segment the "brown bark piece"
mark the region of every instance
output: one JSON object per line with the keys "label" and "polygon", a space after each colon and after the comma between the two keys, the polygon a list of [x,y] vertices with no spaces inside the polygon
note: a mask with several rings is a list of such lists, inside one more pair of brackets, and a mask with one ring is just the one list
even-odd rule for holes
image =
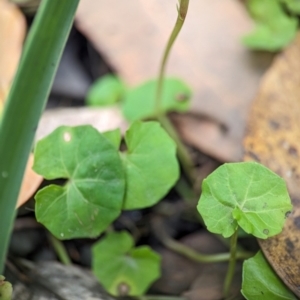
{"label": "brown bark piece", "polygon": [[[193,87],[194,95],[189,116],[182,116],[176,119],[176,123],[185,141],[213,156],[224,161],[242,159],[242,140],[245,124],[245,117],[250,103],[254,96],[260,77],[270,62],[270,56],[250,53],[240,42],[241,36],[251,30],[252,23],[241,3],[235,0],[224,1],[214,0],[198,0],[191,2],[186,22],[172,51],[167,70],[168,75],[176,76],[182,78]],[[81,0],[76,19],[76,25],[96,47],[122,78],[130,85],[136,85],[147,79],[156,77],[161,57],[167,40],[176,20],[176,1],[162,0],[133,0],[129,1],[109,0]]]}
{"label": "brown bark piece", "polygon": [[253,104],[248,123],[246,136],[244,141],[245,153],[245,160],[255,160],[265,165],[284,178],[287,183],[294,207],[292,212],[287,219],[283,232],[281,234],[267,240],[261,240],[260,244],[267,258],[280,277],[299,298],[300,296],[300,177],[300,103],[299,99],[300,95],[300,34],[294,43],[285,51],[277,57],[274,63],[265,76],[262,82],[257,96]]}

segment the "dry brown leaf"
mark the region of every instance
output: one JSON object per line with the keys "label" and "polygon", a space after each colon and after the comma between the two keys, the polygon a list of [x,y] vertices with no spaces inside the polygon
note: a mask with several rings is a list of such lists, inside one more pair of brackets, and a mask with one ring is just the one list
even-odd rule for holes
{"label": "dry brown leaf", "polygon": [[[212,0],[198,0],[190,2],[189,12],[183,29],[172,51],[168,66],[168,74],[182,78],[192,86],[194,94],[190,115],[175,119],[185,141],[220,160],[229,161],[242,159],[242,141],[248,108],[256,92],[260,77],[269,64],[271,56],[251,53],[241,44],[240,37],[252,29],[252,22],[242,4],[235,0],[226,1]],[[76,19],[76,25],[95,46],[123,79],[130,85],[135,85],[157,76],[159,65],[164,47],[175,22],[176,16],[176,1],[162,0],[133,0],[129,1],[109,0],[81,0]]]}
{"label": "dry brown leaf", "polygon": [[277,273],[296,295],[300,298],[300,201],[300,90],[300,34],[294,42],[286,51],[278,55],[274,63],[265,76],[262,82],[257,96],[254,102],[250,113],[244,145],[245,149],[245,160],[254,160],[265,165],[277,173],[285,179],[287,183],[294,207],[293,211],[287,219],[283,232],[278,236],[265,240],[261,240],[260,244],[267,258]]}
{"label": "dry brown leaf", "polygon": [[43,181],[43,177],[34,172],[32,169],[33,164],[34,160],[33,154],[30,154],[27,164],[24,177],[23,180],[21,189],[19,195],[17,204],[17,208],[24,204],[28,199],[30,199],[35,192]]}
{"label": "dry brown leaf", "polygon": [[[26,25],[24,17],[17,7],[5,0],[1,0],[0,3],[0,95],[5,95],[10,85],[16,70],[22,50],[23,41],[25,36],[26,29]],[[4,99],[0,97],[0,101],[4,101]]]}
{"label": "dry brown leaf", "polygon": [[[0,113],[1,115],[2,108],[18,65],[22,50],[23,43],[26,31],[26,23],[23,15],[16,6],[5,0],[1,0],[0,3]],[[21,206],[23,204],[30,198],[42,181],[42,177],[31,170],[33,162],[33,156],[31,155],[28,162],[18,200],[17,207]]]}

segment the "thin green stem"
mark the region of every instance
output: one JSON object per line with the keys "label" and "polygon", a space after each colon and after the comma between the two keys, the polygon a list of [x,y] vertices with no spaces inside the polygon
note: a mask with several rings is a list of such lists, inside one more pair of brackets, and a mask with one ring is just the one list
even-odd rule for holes
{"label": "thin green stem", "polygon": [[[153,225],[153,231],[155,235],[162,244],[169,249],[186,257],[194,261],[202,263],[210,263],[230,261],[232,260],[232,252],[228,253],[212,254],[214,255],[200,253],[185,245],[171,238],[165,229],[164,224],[161,217],[153,218],[152,227]],[[241,260],[247,259],[253,256],[253,253],[245,251],[236,251],[236,246],[235,247],[234,251],[236,259]],[[236,240],[234,244],[236,245]]]}
{"label": "thin green stem", "polygon": [[176,130],[173,125],[170,121],[167,116],[163,115],[158,115],[158,120],[160,123],[168,133],[170,136],[175,142],[177,146],[177,154],[179,159],[181,163],[182,168],[184,172],[191,184],[195,183],[195,177],[192,159],[191,158],[185,146],[178,135]]}
{"label": "thin green stem", "polygon": [[70,31],[79,0],[43,0],[40,6],[26,41],[19,67],[5,105],[4,112],[0,128],[0,241],[0,274],[2,273],[15,214],[15,208],[26,164],[32,145],[37,125],[47,100],[63,49]]}
{"label": "thin green stem", "polygon": [[189,4],[189,0],[179,0],[178,14],[176,22],[165,49],[162,60],[160,66],[158,78],[157,82],[157,86],[155,98],[155,108],[156,116],[158,120],[177,144],[177,151],[180,162],[181,160],[182,167],[192,184],[195,178],[193,170],[193,163],[191,159],[187,150],[183,144],[172,124],[168,119],[161,111],[163,86],[164,81],[165,71],[170,52],[174,43],[180,32],[185,21],[188,10]]}
{"label": "thin green stem", "polygon": [[173,45],[176,39],[180,32],[186,18],[186,17],[188,10],[189,4],[189,0],[180,0],[178,10],[178,14],[176,22],[173,30],[166,46],[160,66],[159,74],[158,78],[156,94],[155,103],[155,109],[157,117],[161,114],[161,100],[165,70],[168,58]]}
{"label": "thin green stem", "polygon": [[48,237],[50,242],[54,249],[57,256],[61,262],[65,265],[72,265],[72,262],[70,258],[62,241],[59,240],[51,234],[49,233]]}
{"label": "thin green stem", "polygon": [[[231,253],[209,254],[204,254],[200,253],[185,245],[170,238],[167,239],[163,241],[162,241],[165,246],[170,249],[194,261],[202,263],[210,263],[221,262],[230,261],[231,263]],[[236,254],[235,259],[242,260],[247,259],[253,256],[253,253],[244,251],[238,251],[240,252],[236,252]]]}
{"label": "thin green stem", "polygon": [[228,269],[225,279],[223,292],[224,298],[225,299],[227,299],[229,297],[230,289],[232,281],[235,271],[236,260],[238,259],[237,245],[238,231],[237,229],[232,236],[230,240],[230,257]]}
{"label": "thin green stem", "polygon": [[195,205],[197,202],[199,198],[199,197],[191,187],[191,186],[184,177],[181,176],[174,187],[176,191],[180,196],[183,200],[192,205],[193,205],[193,211],[195,211]]}

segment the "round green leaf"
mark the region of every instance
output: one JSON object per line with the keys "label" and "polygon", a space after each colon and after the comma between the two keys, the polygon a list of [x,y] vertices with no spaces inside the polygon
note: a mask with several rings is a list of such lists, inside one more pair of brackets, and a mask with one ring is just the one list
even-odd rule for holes
{"label": "round green leaf", "polygon": [[95,129],[90,126],[67,127],[63,125],[45,138],[39,141],[35,150],[35,160],[33,169],[47,179],[65,178],[69,180],[64,186],[50,185],[39,191],[36,196],[36,219],[43,224],[57,237],[61,239],[69,239],[79,237],[96,237],[113,221],[119,216],[122,206],[125,187],[124,170],[118,152],[110,142]]}
{"label": "round green leaf", "polygon": [[[123,102],[123,113],[128,120],[131,121],[139,120],[156,116],[155,107],[155,97],[157,82],[156,80],[151,80],[139,86],[128,91],[125,95]],[[174,111],[183,112],[187,111],[189,106],[191,94],[191,90],[185,83],[178,79],[168,78],[164,82],[162,97],[162,112]]]}
{"label": "round green leaf", "polygon": [[86,101],[88,105],[93,106],[100,106],[111,105],[115,103],[120,100],[123,95],[125,91],[125,87],[121,80],[117,77],[113,75],[109,74],[102,77],[96,81],[94,83],[89,90],[87,94]]}
{"label": "round green leaf", "polygon": [[126,132],[125,139],[127,147],[127,152],[121,154],[124,163],[126,176],[126,188],[123,209],[135,209],[148,207],[153,205],[159,201],[170,189],[175,183],[179,176],[179,168],[176,156],[176,146],[174,142],[160,125],[158,122],[149,122],[143,123],[138,121],[133,123],[129,130]]}
{"label": "round green leaf", "polygon": [[198,205],[198,210],[202,217],[209,231],[229,237],[233,234],[239,225],[244,231],[259,238],[265,239],[281,232],[287,214],[292,208],[291,201],[284,180],[264,166],[254,162],[245,162],[241,163],[236,163],[224,164],[216,170],[203,181],[202,188],[202,193]]}
{"label": "round green leaf", "polygon": [[133,248],[134,244],[133,239],[130,234],[124,231],[119,233],[110,233],[93,246],[93,271],[101,283],[110,294],[118,296],[125,295],[137,296],[145,293],[153,281],[154,281],[160,277],[160,256],[145,245],[137,248]]}
{"label": "round green leaf", "polygon": [[297,299],[291,291],[289,290],[275,273],[269,264],[264,257],[260,250],[253,258],[251,258],[244,262],[243,267],[243,278],[242,289],[241,291],[244,297],[249,300],[281,300],[286,299],[291,300],[295,300]]}
{"label": "round green leaf", "polygon": [[[288,15],[283,8],[280,1],[268,0],[249,0],[247,3],[250,12],[257,24],[255,30],[243,38],[244,44],[250,48],[271,51],[277,51],[281,49],[291,42],[295,37],[297,32],[298,22],[296,17]],[[292,1],[285,0],[290,3]]]}

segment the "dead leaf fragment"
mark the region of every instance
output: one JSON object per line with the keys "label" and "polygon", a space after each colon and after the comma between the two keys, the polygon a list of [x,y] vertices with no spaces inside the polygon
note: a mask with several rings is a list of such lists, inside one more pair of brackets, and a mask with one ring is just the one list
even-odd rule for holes
{"label": "dead leaf fragment", "polygon": [[30,154],[27,164],[22,184],[18,199],[17,206],[17,208],[24,204],[35,192],[43,181],[43,177],[34,172],[32,169],[33,164],[34,160],[33,154]]}
{"label": "dead leaf fragment", "polygon": [[244,160],[254,160],[263,164],[268,167],[281,176],[286,180],[291,197],[294,206],[293,211],[287,218],[283,232],[281,234],[269,239],[259,241],[265,255],[277,273],[292,291],[300,298],[300,181],[300,71],[300,35],[298,35],[294,43],[276,58],[274,63],[263,79],[257,96],[253,104],[249,117],[246,135],[244,141],[245,155]]}
{"label": "dead leaf fragment", "polygon": [[[18,65],[19,60],[22,50],[23,43],[26,31],[26,24],[25,19],[23,15],[16,6],[12,4],[5,0],[1,0],[0,3],[0,96],[4,91],[4,95],[5,95],[11,83],[16,70]],[[4,101],[4,99],[0,97],[0,101]]]}

